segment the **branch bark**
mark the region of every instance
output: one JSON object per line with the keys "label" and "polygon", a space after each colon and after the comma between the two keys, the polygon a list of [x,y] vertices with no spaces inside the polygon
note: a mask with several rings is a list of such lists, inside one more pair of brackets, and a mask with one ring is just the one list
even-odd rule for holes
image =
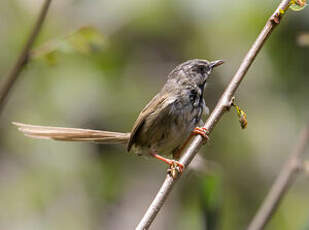
{"label": "branch bark", "polygon": [[291,185],[295,181],[297,173],[301,170],[303,161],[301,157],[304,152],[307,145],[309,141],[309,123],[306,128],[303,129],[300,135],[298,143],[295,147],[294,151],[290,155],[288,160],[282,169],[265,199],[260,208],[257,212],[255,216],[247,229],[248,230],[260,230],[264,228],[271,218],[277,209],[281,201]]}
{"label": "branch bark", "polygon": [[2,111],[8,96],[9,92],[13,86],[20,74],[24,66],[27,64],[30,50],[34,42],[37,37],[40,30],[44,21],[51,2],[51,0],[45,0],[45,1],[41,9],[38,17],[28,38],[28,39],[19,55],[17,60],[15,64],[8,74],[4,79],[5,79],[0,89],[0,113]]}
{"label": "branch bark", "polygon": [[[258,36],[256,40],[246,55],[237,71],[225,90],[217,104],[215,108],[207,120],[204,126],[206,128],[211,132],[224,113],[229,109],[231,105],[231,101],[233,96],[258,53],[263,46],[265,42],[272,32],[276,26],[280,23],[282,15],[280,11],[283,9],[284,11],[288,8],[290,0],[282,0],[281,2],[273,14],[268,20],[266,24]],[[138,230],[144,230],[149,228],[156,216],[160,210],[176,182],[180,176],[179,174],[174,180],[171,176],[167,175],[162,185],[151,204],[148,208],[146,212],[136,228]],[[184,150],[180,161],[186,168],[190,163],[203,144],[203,140],[201,136],[195,136],[190,143]]]}

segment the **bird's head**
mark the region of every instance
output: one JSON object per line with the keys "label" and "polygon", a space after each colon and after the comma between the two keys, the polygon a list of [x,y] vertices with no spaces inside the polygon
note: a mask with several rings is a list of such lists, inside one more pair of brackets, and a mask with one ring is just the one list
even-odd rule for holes
{"label": "bird's head", "polygon": [[224,63],[222,60],[210,61],[199,59],[193,59],[195,60],[190,60],[182,64],[183,71],[184,71],[187,76],[193,78],[191,79],[198,82],[195,83],[202,82],[206,82],[211,73],[214,68]]}
{"label": "bird's head", "polygon": [[224,63],[224,61],[220,60],[213,61],[209,61],[201,59],[194,59],[185,62],[179,65],[175,68],[175,70],[170,73],[169,78],[170,79],[177,82],[180,85],[196,85],[202,88],[204,88],[206,85],[207,80],[213,69],[218,66]]}

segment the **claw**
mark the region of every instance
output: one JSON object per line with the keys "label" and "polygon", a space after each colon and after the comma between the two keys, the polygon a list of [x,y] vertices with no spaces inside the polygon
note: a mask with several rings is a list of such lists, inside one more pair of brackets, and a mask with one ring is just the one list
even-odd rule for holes
{"label": "claw", "polygon": [[196,127],[193,131],[194,135],[195,134],[201,135],[204,139],[208,141],[209,139],[208,134],[209,132],[207,128],[203,127]]}
{"label": "claw", "polygon": [[160,155],[156,154],[152,154],[152,156],[166,163],[170,166],[168,170],[168,173],[175,179],[179,172],[180,174],[182,173],[184,169],[184,165],[181,163],[175,160],[168,159]]}
{"label": "claw", "polygon": [[171,160],[171,164],[168,170],[167,171],[173,179],[177,179],[176,178],[178,174],[182,174],[184,167],[184,165],[177,161],[173,160]]}

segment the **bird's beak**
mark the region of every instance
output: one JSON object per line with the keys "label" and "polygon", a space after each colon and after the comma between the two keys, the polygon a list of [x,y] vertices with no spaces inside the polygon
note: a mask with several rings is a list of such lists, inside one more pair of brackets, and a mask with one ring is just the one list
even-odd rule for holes
{"label": "bird's beak", "polygon": [[210,67],[213,68],[223,64],[225,62],[222,60],[218,60],[210,62]]}

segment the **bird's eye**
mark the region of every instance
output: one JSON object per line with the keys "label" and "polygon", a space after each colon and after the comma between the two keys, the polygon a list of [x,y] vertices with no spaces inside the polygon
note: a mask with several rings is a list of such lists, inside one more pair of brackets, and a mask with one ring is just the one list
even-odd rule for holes
{"label": "bird's eye", "polygon": [[195,72],[200,73],[205,73],[206,71],[206,66],[204,65],[197,65],[194,69]]}
{"label": "bird's eye", "polygon": [[199,71],[201,72],[205,72],[205,66],[203,64],[202,66],[198,66]]}

